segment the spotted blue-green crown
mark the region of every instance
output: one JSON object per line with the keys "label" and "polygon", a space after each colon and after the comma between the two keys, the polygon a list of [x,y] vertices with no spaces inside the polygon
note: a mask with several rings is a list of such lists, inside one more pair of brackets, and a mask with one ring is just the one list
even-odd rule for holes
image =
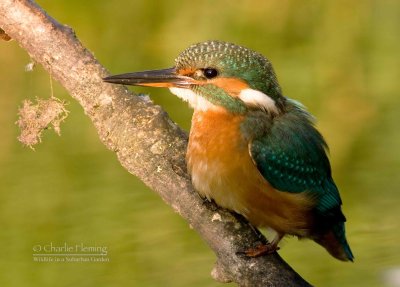
{"label": "spotted blue-green crown", "polygon": [[221,77],[233,77],[245,80],[250,87],[263,92],[274,98],[281,97],[281,89],[279,85],[271,63],[261,54],[241,46],[230,43],[219,41],[207,41],[192,45],[181,53],[175,61],[177,70],[190,69],[213,68],[217,69]]}

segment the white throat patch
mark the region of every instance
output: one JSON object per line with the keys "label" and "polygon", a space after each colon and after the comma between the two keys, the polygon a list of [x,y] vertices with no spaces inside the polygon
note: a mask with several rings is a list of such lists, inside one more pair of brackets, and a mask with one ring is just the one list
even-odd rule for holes
{"label": "white throat patch", "polygon": [[174,94],[183,100],[189,103],[189,104],[193,109],[205,111],[209,109],[214,109],[218,107],[216,106],[204,98],[198,95],[192,91],[193,90],[182,88],[172,87],[168,89]]}
{"label": "white throat patch", "polygon": [[242,90],[239,94],[239,97],[242,101],[248,105],[253,106],[259,107],[271,113],[278,114],[279,112],[274,100],[272,98],[265,94],[257,90],[251,89],[252,88],[247,88]]}

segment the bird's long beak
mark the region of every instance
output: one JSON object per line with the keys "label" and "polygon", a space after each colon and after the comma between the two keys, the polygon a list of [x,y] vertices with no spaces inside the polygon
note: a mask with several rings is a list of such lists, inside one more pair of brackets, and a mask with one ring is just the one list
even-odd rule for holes
{"label": "bird's long beak", "polygon": [[193,84],[193,79],[189,77],[177,74],[175,68],[171,68],[167,69],[136,72],[116,75],[107,77],[103,79],[106,82],[118,84],[129,85],[141,86],[164,87],[174,87],[187,88]]}

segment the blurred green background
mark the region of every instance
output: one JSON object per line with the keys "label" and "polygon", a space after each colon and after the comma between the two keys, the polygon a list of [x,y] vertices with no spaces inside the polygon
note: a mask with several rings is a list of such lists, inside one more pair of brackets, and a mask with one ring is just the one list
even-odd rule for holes
{"label": "blurred green background", "polygon": [[[60,1],[40,0],[39,4],[57,20],[74,28],[79,38],[112,73],[170,67],[179,52],[193,43],[209,39],[220,39],[247,46],[264,54],[272,61],[285,94],[305,104],[318,119],[318,126],[330,145],[334,177],[341,191],[347,218],[348,238],[356,258],[355,264],[337,262],[315,243],[288,238],[284,242],[280,254],[306,279],[316,286],[400,286],[390,282],[391,274],[400,269],[400,128],[400,83],[400,1],[288,1],[277,0],[261,1],[194,1],[76,0]],[[69,101],[70,115],[62,126],[62,137],[48,130],[34,152],[17,142],[17,111],[24,99],[46,98],[50,96],[49,76],[40,66],[27,73],[23,68],[31,61],[28,55],[13,41],[0,43],[1,110],[0,117],[0,286],[220,286],[209,276],[215,257],[194,231],[155,194],[121,167],[113,154],[101,144],[92,125],[79,106],[58,83],[54,83],[54,96]],[[76,244],[107,246],[110,262],[45,263],[32,261],[33,246],[51,243],[55,245]],[[134,88],[135,92],[150,93],[154,102],[163,106],[177,123],[187,131],[190,126],[191,110],[166,90]]]}

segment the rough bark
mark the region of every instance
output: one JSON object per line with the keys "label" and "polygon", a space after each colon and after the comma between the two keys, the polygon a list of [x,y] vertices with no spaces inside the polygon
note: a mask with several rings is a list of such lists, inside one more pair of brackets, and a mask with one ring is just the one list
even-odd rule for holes
{"label": "rough bark", "polygon": [[34,61],[41,64],[82,106],[86,114],[92,121],[102,142],[111,150],[115,152],[122,166],[140,179],[157,193],[197,231],[215,253],[218,258],[211,275],[220,282],[235,282],[240,286],[310,286],[277,254],[249,259],[236,253],[265,240],[250,227],[246,221],[210,203],[204,202],[194,191],[186,171],[185,158],[187,135],[171,121],[163,110],[144,97],[136,96],[123,87],[104,83],[101,78],[109,75],[88,50],[82,46],[71,28],[59,23],[48,15],[34,1],[14,0],[1,0],[0,5],[0,27],[24,49],[28,52]]}

